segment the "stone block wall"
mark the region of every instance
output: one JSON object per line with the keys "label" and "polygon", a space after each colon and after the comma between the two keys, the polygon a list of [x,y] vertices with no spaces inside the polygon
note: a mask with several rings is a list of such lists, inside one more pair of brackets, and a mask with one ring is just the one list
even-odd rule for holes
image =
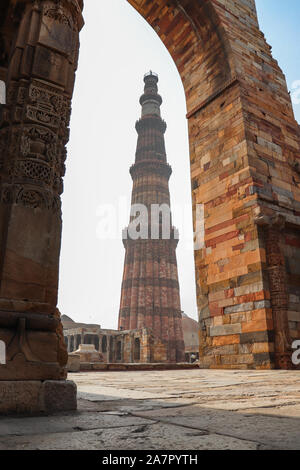
{"label": "stone block wall", "polygon": [[147,328],[132,330],[104,330],[99,327],[91,328],[83,328],[81,325],[78,329],[74,326],[73,328],[66,328],[64,331],[64,337],[68,352],[72,353],[78,349],[81,344],[93,344],[97,352],[101,353],[101,360],[105,363],[154,363],[152,362],[160,363],[167,362],[167,343],[163,342],[161,339],[154,335],[151,329]]}

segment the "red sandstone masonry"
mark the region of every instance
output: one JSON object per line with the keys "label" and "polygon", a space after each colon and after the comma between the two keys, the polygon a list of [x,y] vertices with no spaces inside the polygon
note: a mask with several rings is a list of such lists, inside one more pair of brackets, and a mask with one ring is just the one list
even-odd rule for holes
{"label": "red sandstone masonry", "polygon": [[[167,349],[167,358],[161,344],[157,343],[153,353],[152,362],[159,362],[165,360],[172,362],[179,362],[184,360],[184,346],[181,319],[181,313],[177,267],[175,251],[177,246],[177,242],[172,234],[170,240],[162,240],[161,225],[159,239],[136,240],[124,239],[124,245],[126,250],[119,318],[119,328],[125,328],[129,325],[130,329],[147,327],[151,329],[157,339],[161,340]],[[159,107],[161,99],[157,92],[157,77],[149,74],[145,79],[145,94],[141,97],[142,111],[142,117],[136,124],[138,138],[135,163],[130,170],[133,179],[132,202],[146,205],[149,210],[152,204],[165,204],[170,205],[170,198],[168,185],[171,169],[167,163],[164,140],[165,124],[160,118]],[[153,108],[151,113],[147,112],[147,103],[157,102],[157,109]],[[148,221],[151,222],[151,214]]]}

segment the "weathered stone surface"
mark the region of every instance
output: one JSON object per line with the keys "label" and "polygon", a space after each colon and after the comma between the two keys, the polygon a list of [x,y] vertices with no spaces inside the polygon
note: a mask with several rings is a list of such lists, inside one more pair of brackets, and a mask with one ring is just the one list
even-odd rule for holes
{"label": "weathered stone surface", "polygon": [[0,381],[0,414],[19,413],[32,413],[41,411],[42,406],[41,397],[42,383],[39,381]]}
{"label": "weathered stone surface", "polygon": [[233,324],[231,325],[223,325],[210,327],[210,335],[214,337],[217,336],[222,336],[233,335],[241,333],[241,325],[239,324]]}
{"label": "weathered stone surface", "polygon": [[148,424],[129,427],[120,427],[116,429],[100,429],[96,431],[84,431],[80,432],[52,434],[45,436],[30,436],[30,443],[28,443],[28,437],[6,438],[3,442],[0,438],[0,449],[15,450],[23,450],[24,446],[28,450],[43,450],[47,449],[56,450],[101,450],[105,449],[114,450],[134,450],[139,449],[152,450],[208,450],[213,448],[217,450],[257,450],[258,446],[256,442],[246,441],[215,434],[206,435],[205,432],[197,431],[178,426],[160,424],[152,424]]}
{"label": "weathered stone surface", "polygon": [[0,422],[0,439],[9,436],[22,435],[26,436],[37,435],[41,434],[47,436],[53,433],[73,433],[77,430],[86,431],[94,429],[116,428],[119,426],[131,426],[135,425],[139,426],[156,422],[145,418],[139,418],[116,412],[107,412],[90,414],[88,413],[59,414],[55,417],[44,416],[38,417],[29,417],[21,420],[17,418],[2,418]]}
{"label": "weathered stone surface", "polygon": [[80,357],[80,362],[84,363],[89,362],[102,362],[103,358],[102,354],[97,351],[94,344],[80,344],[78,349],[75,351],[75,355]]}
{"label": "weathered stone surface", "polygon": [[266,449],[299,450],[300,446],[299,422],[300,416],[300,398],[297,372],[287,371],[202,371],[198,369],[187,371],[103,372],[94,372],[71,374],[71,378],[76,381],[79,391],[79,412],[66,412],[49,417],[44,416],[24,418],[1,418],[0,423],[0,449],[22,450],[35,449],[56,449],[133,450],[140,449],[167,450],[238,449],[261,450]]}
{"label": "weathered stone surface", "polygon": [[50,412],[73,410],[77,410],[77,390],[75,382],[69,381],[47,381],[43,382],[42,387],[42,392],[44,411],[52,413]]}
{"label": "weathered stone surface", "polygon": [[0,414],[35,414],[45,412],[49,413],[59,411],[76,410],[77,406],[77,391],[75,383],[71,381],[28,381],[0,381]]}
{"label": "weathered stone surface", "polygon": [[209,433],[220,432],[228,437],[240,439],[241,438],[248,442],[256,443],[256,450],[263,446],[269,449],[276,448],[281,449],[300,450],[299,433],[299,423],[298,419],[284,418],[281,416],[269,416],[262,411],[258,414],[253,410],[245,408],[235,413],[230,410],[225,410],[211,409],[208,407],[191,406],[182,408],[137,413],[141,416],[151,416],[152,419],[158,418],[161,422],[182,425],[186,425],[195,430],[208,430]]}
{"label": "weathered stone surface", "polygon": [[66,368],[67,368],[68,372],[79,372],[80,370],[80,356],[77,354],[69,354],[68,356],[68,360]]}

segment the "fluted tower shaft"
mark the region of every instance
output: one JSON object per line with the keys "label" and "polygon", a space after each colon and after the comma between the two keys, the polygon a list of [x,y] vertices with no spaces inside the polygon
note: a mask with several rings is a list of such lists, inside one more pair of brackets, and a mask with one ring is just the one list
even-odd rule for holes
{"label": "fluted tower shaft", "polygon": [[[145,86],[144,93],[140,99],[142,110],[141,119],[135,124],[138,135],[135,163],[130,170],[133,181],[132,200],[132,205],[143,205],[147,210],[147,217],[143,219],[139,227],[142,235],[137,239],[131,235],[129,228],[135,217],[131,216],[129,227],[124,231],[123,240],[126,252],[122,285],[119,319],[119,329],[135,329],[145,327],[151,328],[155,336],[159,337],[167,345],[168,362],[180,362],[184,360],[184,347],[176,252],[178,241],[178,235],[171,223],[169,181],[172,171],[170,166],[167,162],[164,137],[166,129],[166,124],[161,118],[160,107],[162,103],[162,99],[158,92],[158,76],[151,72],[144,77]],[[162,216],[154,217],[158,206],[169,209],[169,230],[164,231],[163,227],[168,228],[168,219]],[[146,233],[142,230],[147,224]]]}

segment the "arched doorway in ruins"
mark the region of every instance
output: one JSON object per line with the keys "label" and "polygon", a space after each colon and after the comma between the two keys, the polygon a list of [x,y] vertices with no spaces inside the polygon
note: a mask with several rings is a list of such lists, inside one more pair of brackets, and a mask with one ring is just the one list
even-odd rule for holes
{"label": "arched doorway in ruins", "polygon": [[[107,218],[100,215],[107,202],[111,202],[114,210],[119,214],[119,199],[126,199],[129,207],[132,182],[128,169],[134,163],[137,135],[134,127],[140,113],[139,97],[142,92],[144,70],[151,68],[159,72],[159,91],[163,98],[162,115],[167,124],[167,156],[173,171],[170,181],[172,209],[179,205],[180,218],[174,211],[173,223],[179,230],[179,242],[177,252],[177,260],[179,269],[182,309],[196,320],[197,316],[194,264],[192,245],[192,211],[189,164],[188,138],[185,97],[182,82],[170,55],[154,31],[126,1],[114,0],[103,5],[97,2],[86,1],[84,13],[86,24],[81,35],[79,63],[73,100],[70,141],[68,148],[69,158],[66,163],[67,171],[64,179],[62,248],[60,262],[59,311],[64,312],[79,312],[83,315],[93,312],[94,317],[90,317],[89,322],[101,323],[102,328],[115,328],[120,304],[124,250],[121,240],[123,224],[116,230],[114,240],[99,237],[97,230]],[[126,36],[126,47],[114,40],[90,61],[91,52],[96,40],[104,44],[106,37],[105,22],[109,25],[115,19],[120,36]],[[86,170],[86,162],[89,166],[88,179],[82,183],[81,179]],[[110,60],[118,65],[116,73],[110,69]],[[82,139],[82,116],[85,116],[84,139]],[[106,63],[106,73],[102,75],[103,63]],[[141,45],[134,48],[137,36]],[[113,175],[113,184],[105,175]],[[186,238],[187,231],[189,236],[188,249]],[[100,139],[100,129],[105,129]],[[135,27],[129,27],[133,19]],[[91,107],[91,98],[96,105]],[[77,188],[82,185],[82,194]],[[88,158],[82,158],[83,151]],[[117,114],[115,106],[119,102]],[[174,100],[173,90],[177,96]],[[98,108],[101,103],[101,114]],[[126,215],[124,224],[128,222]],[[122,153],[122,158],[117,157]]]}
{"label": "arched doorway in ruins", "polygon": [[[200,361],[201,367],[246,368],[291,368],[291,341],[299,336],[299,327],[291,329],[291,299],[295,294],[287,270],[294,269],[293,259],[299,255],[299,211],[300,189],[297,184],[298,170],[296,165],[299,146],[299,126],[295,120],[284,76],[259,29],[254,0],[243,1],[231,0],[162,0],[154,3],[143,0],[129,0],[132,5],[156,31],[176,63],[185,90],[189,131],[194,227],[199,231],[200,241],[195,251],[195,266],[201,339]],[[7,0],[1,3],[1,42],[3,48],[0,67],[0,78],[6,82],[7,104],[1,106],[0,205],[0,339],[7,344],[7,363],[0,368],[5,380],[63,380],[66,357],[58,314],[56,310],[61,227],[60,202],[71,100],[78,54],[78,33],[83,26],[82,1],[71,0],[31,2]],[[59,34],[49,36],[49,23]],[[27,337],[26,348],[17,338]],[[298,316],[293,316],[293,323],[298,324]],[[283,194],[281,184],[288,187]]]}

